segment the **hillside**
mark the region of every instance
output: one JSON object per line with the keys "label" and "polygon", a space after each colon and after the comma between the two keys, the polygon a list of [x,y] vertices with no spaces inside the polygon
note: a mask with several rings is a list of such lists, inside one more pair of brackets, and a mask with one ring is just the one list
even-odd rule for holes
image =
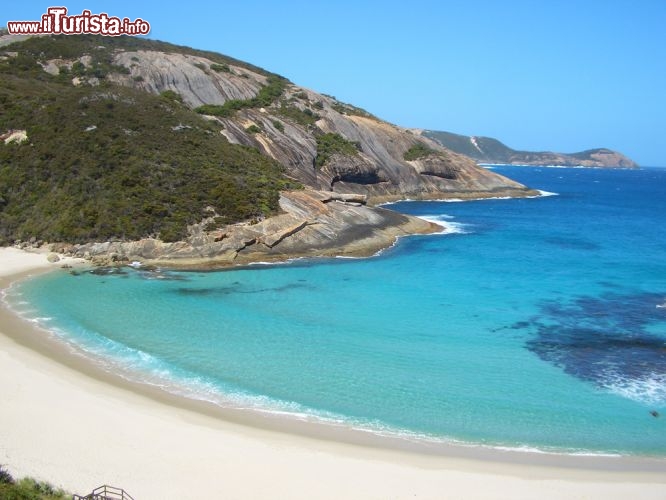
{"label": "hillside", "polygon": [[496,139],[486,137],[466,136],[448,132],[427,130],[422,132],[422,135],[437,141],[443,146],[460,154],[466,155],[481,163],[496,164],[573,166],[634,168],[638,166],[635,162],[620,153],[604,148],[592,149],[577,153],[566,154],[562,153],[517,151],[510,148]]}
{"label": "hillside", "polygon": [[[24,49],[0,62],[0,132],[25,131],[24,140],[11,140],[8,136],[0,147],[0,241],[5,243],[33,238],[51,241],[83,242],[88,240],[135,239],[155,234],[168,241],[183,239],[187,234],[187,225],[200,221],[213,206],[221,224],[270,215],[278,212],[279,190],[297,187],[298,183],[286,178],[282,166],[251,148],[230,144],[209,121],[191,111],[171,95],[160,96],[121,86],[101,83],[94,85],[72,85],[72,74],[95,74],[99,80],[107,70],[103,62],[86,69],[79,67],[55,76],[48,73],[39,65],[37,54],[44,54],[46,38],[29,40],[12,49]],[[51,50],[62,50],[53,42],[47,46]]]}
{"label": "hillside", "polygon": [[203,226],[207,235],[239,221],[261,221],[285,210],[280,193],[304,187],[311,190],[362,195],[372,203],[388,199],[463,196],[528,195],[529,191],[519,184],[477,167],[473,161],[407,130],[382,121],[359,108],[297,86],[278,75],[222,55],[140,38],[80,36],[42,36],[7,44],[8,39],[0,40],[0,146],[0,244],[29,239],[76,243],[112,240],[126,241],[152,237],[167,241],[190,239]]}

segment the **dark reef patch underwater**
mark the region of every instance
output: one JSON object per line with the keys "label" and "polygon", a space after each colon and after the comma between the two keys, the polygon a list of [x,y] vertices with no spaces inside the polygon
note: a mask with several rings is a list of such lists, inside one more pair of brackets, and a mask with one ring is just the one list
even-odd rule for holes
{"label": "dark reef patch underwater", "polygon": [[[568,303],[549,301],[542,304],[540,314],[529,321],[514,325],[514,328],[535,329],[536,336],[526,342],[526,348],[543,360],[553,364],[573,376],[593,383],[599,387],[619,390],[647,402],[663,403],[666,399],[664,387],[658,388],[646,382],[666,380],[666,307],[662,307],[665,301],[666,294],[642,293],[631,295],[607,294],[596,297],[582,297]],[[636,389],[640,385],[644,386],[642,390]]]}

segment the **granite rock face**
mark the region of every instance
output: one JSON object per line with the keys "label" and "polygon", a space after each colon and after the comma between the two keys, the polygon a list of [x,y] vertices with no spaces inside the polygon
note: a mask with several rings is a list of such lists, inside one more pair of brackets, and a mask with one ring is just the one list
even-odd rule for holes
{"label": "granite rock face", "polygon": [[380,208],[366,206],[362,196],[351,194],[347,195],[309,190],[284,192],[279,202],[283,213],[254,224],[237,224],[214,231],[204,231],[201,225],[190,227],[190,235],[185,241],[170,243],[151,238],[129,242],[111,242],[61,246],[53,249],[67,254],[89,259],[94,263],[102,265],[128,264],[137,261],[147,265],[161,265],[186,268],[210,268],[264,261],[280,261],[297,257],[332,256],[369,256],[393,244],[398,237],[410,234],[424,234],[441,231],[441,227],[427,221]]}
{"label": "granite rock face", "polygon": [[[281,163],[291,177],[314,189],[346,193],[366,194],[373,201],[403,197],[412,198],[432,198],[475,193],[480,195],[500,191],[504,194],[511,192],[519,196],[527,190],[521,185],[477,166],[473,160],[444,148],[437,142],[381,120],[358,108],[340,102],[335,99],[289,83],[281,97],[268,107],[239,109],[230,117],[209,116],[210,121],[219,124],[219,130],[230,142],[254,147]],[[193,109],[205,104],[220,105],[232,99],[245,100],[253,98],[268,81],[265,75],[240,66],[227,65],[224,71],[215,71],[216,64],[204,57],[183,54],[141,50],[117,52],[114,63],[128,68],[129,74],[116,73],[106,78],[120,84],[158,93],[169,90],[180,95],[184,103]],[[358,155],[334,155],[321,167],[315,166],[317,155],[317,136],[326,133],[336,134],[357,145]],[[416,144],[423,144],[437,153],[422,161],[409,162],[404,159],[404,153]]]}
{"label": "granite rock face", "polygon": [[130,69],[130,75],[113,74],[111,80],[127,85],[131,85],[150,92],[159,93],[168,90],[177,92],[188,106],[194,108],[203,104],[221,104],[230,99],[248,99],[254,97],[267,78],[254,72],[251,78],[240,77],[248,71],[237,68],[234,72],[220,74],[205,68],[210,68],[211,61],[201,57],[186,54],[139,50],[116,53],[115,63]]}
{"label": "granite rock face", "polygon": [[[174,267],[210,267],[278,260],[301,256],[370,255],[390,245],[401,235],[439,231],[440,226],[373,206],[385,201],[404,199],[427,199],[529,196],[537,193],[517,183],[478,166],[472,159],[447,149],[434,140],[381,120],[361,109],[280,79],[279,91],[268,99],[262,96],[278,77],[240,61],[216,62],[200,52],[174,49],[157,50],[115,47],[105,81],[156,94],[162,94],[190,109],[213,114],[204,116],[212,127],[210,132],[222,134],[229,142],[254,148],[281,163],[287,176],[300,182],[306,189],[282,193],[280,200],[281,213],[264,220],[218,227],[213,224],[214,214],[189,228],[189,236],[183,241],[169,243],[150,238],[140,240],[57,246],[54,250],[88,258],[99,264],[121,264],[135,261]],[[84,55],[72,60],[57,59],[40,62],[46,72],[89,62]],[[83,75],[73,85],[100,85],[96,78]],[[426,153],[408,161],[406,153],[415,148]],[[231,112],[218,112],[226,103],[237,104]]]}

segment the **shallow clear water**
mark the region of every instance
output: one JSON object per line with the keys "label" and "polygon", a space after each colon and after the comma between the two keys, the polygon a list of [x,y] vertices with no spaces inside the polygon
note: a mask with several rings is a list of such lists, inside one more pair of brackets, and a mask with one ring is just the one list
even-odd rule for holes
{"label": "shallow clear water", "polygon": [[519,200],[490,200],[460,203],[416,202],[394,204],[390,208],[448,223],[454,234],[404,238],[395,247],[372,259],[329,259],[206,273],[147,272],[129,269],[120,274],[54,273],[14,286],[7,297],[16,309],[87,351],[104,357],[109,370],[134,372],[134,376],[195,397],[236,405],[320,416],[374,429],[480,444],[569,452],[618,453],[666,455],[666,308],[656,307],[666,302],[666,230],[660,220],[666,209],[666,169],[645,169],[637,171],[503,167],[496,171],[558,196]]}

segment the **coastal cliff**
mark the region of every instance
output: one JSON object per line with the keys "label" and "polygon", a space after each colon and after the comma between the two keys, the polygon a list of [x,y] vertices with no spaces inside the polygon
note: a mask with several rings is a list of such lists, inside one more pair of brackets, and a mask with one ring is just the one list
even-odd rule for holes
{"label": "coastal cliff", "polygon": [[[116,83],[158,94],[167,91],[179,95],[187,106],[203,114],[220,127],[220,133],[232,143],[254,147],[285,167],[287,174],[305,185],[316,189],[365,194],[373,200],[400,197],[420,198],[445,197],[450,193],[473,193],[480,196],[495,190],[520,192],[525,188],[517,183],[478,168],[469,158],[446,149],[428,138],[415,136],[410,130],[382,121],[364,110],[283,80],[280,95],[272,102],[264,102],[259,105],[238,105],[234,112],[224,106],[232,100],[247,101],[256,98],[264,87],[271,85],[270,76],[233,64],[217,64],[206,57],[152,50],[121,51],[113,56],[114,64],[128,69],[129,73],[114,73],[108,78]],[[404,159],[404,153],[421,142],[433,150],[429,171],[423,171],[419,165]],[[340,148],[327,158],[322,158],[320,137],[330,133],[345,144],[353,145],[352,150]]]}
{"label": "coastal cliff", "polygon": [[[473,160],[441,146],[435,141],[384,121],[359,108],[299,86],[278,75],[222,55],[144,39],[85,36],[41,36],[14,43],[0,42],[0,98],[8,111],[0,116],[0,134],[6,137],[0,147],[0,241],[5,244],[24,241],[60,243],[63,249],[82,244],[92,256],[98,249],[130,259],[154,261],[203,258],[238,263],[289,256],[343,253],[357,241],[364,241],[365,250],[353,252],[368,255],[389,244],[401,233],[434,231],[436,227],[371,206],[398,199],[437,199],[535,195],[533,190],[477,166]],[[294,215],[304,203],[311,211]]]}
{"label": "coastal cliff", "polygon": [[418,133],[436,141],[445,147],[474,159],[478,162],[490,164],[537,165],[570,166],[578,166],[602,168],[635,168],[639,165],[621,153],[604,148],[598,148],[569,154],[550,152],[536,152],[520,151],[512,149],[496,139],[476,136],[467,136],[440,131],[423,130]]}

